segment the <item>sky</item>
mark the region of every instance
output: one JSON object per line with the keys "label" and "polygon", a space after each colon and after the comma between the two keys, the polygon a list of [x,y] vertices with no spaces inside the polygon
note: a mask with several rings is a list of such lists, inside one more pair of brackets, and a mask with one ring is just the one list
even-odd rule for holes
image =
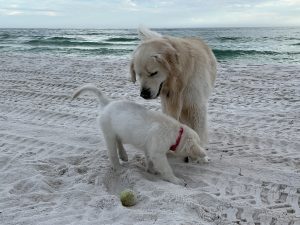
{"label": "sky", "polygon": [[300,26],[300,0],[164,0],[160,1],[156,0],[56,0],[0,0],[0,27],[3,28],[135,28],[141,25],[154,28],[226,27],[281,26]]}

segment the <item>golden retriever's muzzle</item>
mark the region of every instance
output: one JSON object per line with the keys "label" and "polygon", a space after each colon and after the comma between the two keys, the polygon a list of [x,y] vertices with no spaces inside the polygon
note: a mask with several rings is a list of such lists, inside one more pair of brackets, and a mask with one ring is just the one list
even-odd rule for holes
{"label": "golden retriever's muzzle", "polygon": [[163,82],[160,84],[159,90],[155,98],[157,98],[160,94],[162,88]]}
{"label": "golden retriever's muzzle", "polygon": [[151,97],[151,92],[149,88],[142,88],[140,95],[142,98],[146,99],[150,99]]}
{"label": "golden retriever's muzzle", "polygon": [[160,92],[162,88],[163,82],[162,82],[159,87],[159,89],[156,95],[154,96],[153,96],[150,88],[147,88],[143,87],[141,91],[140,96],[145,99],[153,99],[157,98],[160,94]]}

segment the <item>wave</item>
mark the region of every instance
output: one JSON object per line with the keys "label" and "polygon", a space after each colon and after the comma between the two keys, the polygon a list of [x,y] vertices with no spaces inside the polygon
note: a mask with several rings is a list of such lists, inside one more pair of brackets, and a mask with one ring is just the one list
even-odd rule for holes
{"label": "wave", "polygon": [[25,44],[37,46],[41,45],[54,46],[62,46],[69,47],[76,46],[95,47],[106,46],[111,45],[113,44],[102,42],[96,42],[80,41],[74,38],[52,37],[54,38],[40,39],[31,40],[23,43]]}
{"label": "wave", "polygon": [[239,37],[218,37],[217,39],[221,41],[230,41],[243,40],[247,38]]}
{"label": "wave", "polygon": [[116,38],[109,38],[104,41],[111,42],[130,42],[137,41],[140,39],[138,38],[123,38],[120,37]]}
{"label": "wave", "polygon": [[123,55],[128,54],[133,51],[129,49],[121,49],[101,48],[88,49],[76,48],[65,48],[47,47],[44,46],[40,47],[35,47],[28,49],[21,49],[20,51],[25,52],[23,51],[37,53],[48,52],[52,52],[70,54],[75,54],[92,55]]}
{"label": "wave", "polygon": [[300,43],[294,43],[296,44],[292,44],[290,45],[296,46],[300,46]]}
{"label": "wave", "polygon": [[217,59],[221,59],[234,58],[245,56],[256,56],[258,55],[269,56],[286,55],[295,56],[300,54],[300,52],[285,52],[267,51],[248,50],[229,50],[213,49],[213,51]]}
{"label": "wave", "polygon": [[101,35],[103,33],[97,32],[87,32],[89,33],[84,33],[84,35]]}
{"label": "wave", "polygon": [[10,34],[6,33],[2,33],[1,35],[0,33],[0,39],[4,40],[5,39],[15,38],[15,35]]}
{"label": "wave", "polygon": [[229,50],[213,49],[213,51],[216,57],[221,59],[226,58],[236,57],[248,55],[255,55],[259,54],[264,55],[277,55],[281,53],[277,52],[271,51],[266,51],[248,50]]}
{"label": "wave", "polygon": [[[101,42],[95,41],[87,41],[83,39],[72,38],[64,37],[56,37],[46,38],[42,37],[42,38],[35,39],[24,42],[22,43],[24,44],[36,46],[57,46],[74,47],[78,46],[87,47],[100,47],[104,46],[123,45],[131,45],[133,44],[127,42],[139,40],[135,38],[110,38],[105,40]],[[127,43],[111,43],[113,42],[125,42]]]}
{"label": "wave", "polygon": [[287,37],[289,38],[285,38],[285,40],[295,40],[299,41],[300,39],[300,38],[294,37]]}
{"label": "wave", "polygon": [[46,40],[60,41],[69,40],[78,40],[75,38],[63,37],[57,36],[56,37],[46,38]]}
{"label": "wave", "polygon": [[215,38],[217,39],[215,40],[222,41],[230,41],[247,42],[256,42],[272,40],[277,41],[299,41],[300,39],[296,37],[288,37],[284,36],[276,37],[269,36],[255,37],[233,37],[227,36],[229,37],[224,36],[220,36]]}

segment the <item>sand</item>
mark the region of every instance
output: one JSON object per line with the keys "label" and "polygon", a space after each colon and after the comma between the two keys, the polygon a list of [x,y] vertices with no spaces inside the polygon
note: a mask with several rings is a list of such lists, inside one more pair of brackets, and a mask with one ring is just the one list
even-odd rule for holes
{"label": "sand", "polygon": [[[291,225],[300,223],[300,66],[280,65],[249,65],[220,63],[215,90],[210,100],[209,112],[210,142],[207,150],[212,162],[208,164],[187,164],[175,159],[169,160],[176,175],[186,181],[188,186],[184,187],[165,182],[158,176],[148,174],[144,169],[144,157],[142,152],[128,145],[129,161],[123,164],[122,172],[114,173],[111,169],[103,136],[96,125],[97,103],[92,96],[85,95],[77,100],[71,102],[70,97],[73,90],[80,85],[89,82],[96,83],[109,96],[116,99],[125,98],[144,105],[151,110],[161,110],[159,100],[145,101],[139,97],[139,85],[129,82],[128,62],[126,58],[118,59],[99,57],[89,58],[43,55],[37,56],[13,53],[15,54],[0,54],[0,225],[23,225],[46,224],[50,225],[83,224],[185,224],[254,224]],[[135,206],[128,208],[122,206],[118,196],[121,191],[128,188],[133,189],[137,195],[138,201]]]}

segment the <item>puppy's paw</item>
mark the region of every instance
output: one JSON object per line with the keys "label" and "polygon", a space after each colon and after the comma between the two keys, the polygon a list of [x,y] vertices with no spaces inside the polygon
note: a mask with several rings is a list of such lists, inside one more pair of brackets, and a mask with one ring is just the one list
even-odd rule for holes
{"label": "puppy's paw", "polygon": [[128,157],[126,153],[124,154],[120,154],[120,159],[124,162],[128,162]]}
{"label": "puppy's paw", "polygon": [[212,160],[207,156],[206,155],[203,159],[204,164],[205,163],[208,163]]}
{"label": "puppy's paw", "polygon": [[112,169],[114,172],[118,172],[121,171],[121,165],[114,165],[113,167],[112,165]]}
{"label": "puppy's paw", "polygon": [[199,163],[206,163],[206,164],[210,162],[211,160],[208,156],[204,156],[206,157],[201,158],[200,157],[197,161],[197,163],[201,164]]}
{"label": "puppy's paw", "polygon": [[160,174],[155,170],[152,168],[147,168],[146,171],[151,174],[156,175]]}

